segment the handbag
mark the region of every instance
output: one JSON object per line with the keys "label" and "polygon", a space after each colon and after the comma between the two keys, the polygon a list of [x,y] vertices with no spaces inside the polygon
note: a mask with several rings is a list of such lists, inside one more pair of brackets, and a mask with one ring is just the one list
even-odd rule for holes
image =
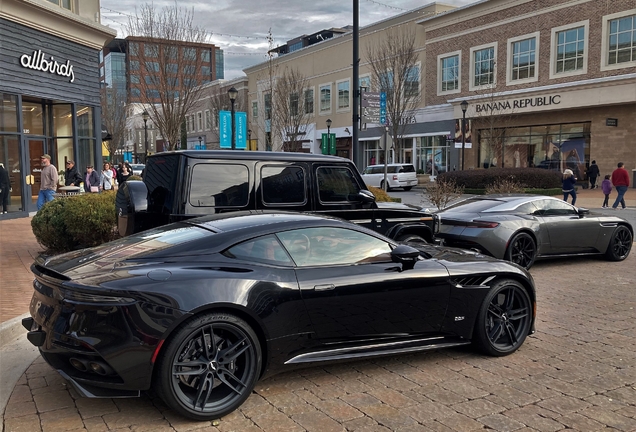
{"label": "handbag", "polygon": [[90,192],[93,193],[98,193],[99,191],[99,187],[97,186],[91,186],[90,188]]}

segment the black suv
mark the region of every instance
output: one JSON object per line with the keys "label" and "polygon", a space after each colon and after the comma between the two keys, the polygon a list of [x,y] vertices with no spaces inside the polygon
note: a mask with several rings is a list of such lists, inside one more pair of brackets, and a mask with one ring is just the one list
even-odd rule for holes
{"label": "black suv", "polygon": [[116,202],[119,232],[123,236],[172,222],[203,215],[242,210],[281,210],[314,212],[342,218],[361,225],[400,241],[433,241],[436,223],[433,216],[413,207],[394,203],[376,203],[373,194],[367,190],[355,166],[350,160],[339,157],[298,153],[237,151],[178,151],[154,154],[147,159],[143,181],[127,181],[118,189]]}

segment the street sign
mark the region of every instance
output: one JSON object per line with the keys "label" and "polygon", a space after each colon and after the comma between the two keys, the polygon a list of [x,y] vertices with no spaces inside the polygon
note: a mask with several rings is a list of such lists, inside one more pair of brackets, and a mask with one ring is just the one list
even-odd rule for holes
{"label": "street sign", "polygon": [[231,149],[231,111],[219,111],[219,127],[220,149]]}
{"label": "street sign", "polygon": [[364,92],[361,99],[362,115],[362,123],[386,124],[386,92]]}

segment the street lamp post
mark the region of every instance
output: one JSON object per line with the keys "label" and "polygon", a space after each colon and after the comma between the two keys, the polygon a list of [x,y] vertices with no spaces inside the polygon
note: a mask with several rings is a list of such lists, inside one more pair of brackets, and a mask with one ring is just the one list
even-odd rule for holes
{"label": "street lamp post", "polygon": [[330,134],[330,128],[332,124],[332,120],[327,118],[326,123],[328,131],[327,136],[327,152],[322,154],[330,154],[330,141],[331,143]]}
{"label": "street lamp post", "polygon": [[248,132],[248,147],[250,151],[251,149],[251,133],[252,133],[251,129],[248,129],[247,134]]}
{"label": "street lamp post", "polygon": [[198,149],[201,150],[202,150],[202,138],[200,135],[198,138],[199,142]]}
{"label": "street lamp post", "polygon": [[461,127],[462,129],[461,134],[462,138],[461,167],[462,171],[464,170],[465,148],[465,133],[466,127],[465,129],[466,111],[468,106],[468,102],[464,100],[460,104],[463,115],[462,116],[462,122]]}
{"label": "street lamp post", "polygon": [[235,124],[235,102],[238,92],[233,86],[228,91],[229,96],[231,104],[231,149],[234,150],[236,149]]}
{"label": "street lamp post", "polygon": [[144,152],[143,163],[145,164],[147,160],[148,151],[148,147],[147,126],[147,122],[149,118],[149,114],[145,109],[142,114],[142,116],[144,123]]}

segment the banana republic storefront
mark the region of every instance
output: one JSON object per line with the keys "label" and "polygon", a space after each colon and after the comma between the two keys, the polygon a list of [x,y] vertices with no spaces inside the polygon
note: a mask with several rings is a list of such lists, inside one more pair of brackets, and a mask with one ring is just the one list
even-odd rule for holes
{"label": "banana republic storefront", "polygon": [[3,42],[0,54],[0,184],[0,206],[5,202],[8,206],[6,215],[0,208],[0,218],[24,216],[37,211],[36,204],[40,187],[41,155],[51,154],[51,163],[59,170],[58,185],[64,186],[65,161],[74,160],[79,173],[84,174],[87,165],[99,166],[101,162],[101,126],[100,105],[98,58],[99,50],[18,23],[8,19],[0,18],[0,38]]}

